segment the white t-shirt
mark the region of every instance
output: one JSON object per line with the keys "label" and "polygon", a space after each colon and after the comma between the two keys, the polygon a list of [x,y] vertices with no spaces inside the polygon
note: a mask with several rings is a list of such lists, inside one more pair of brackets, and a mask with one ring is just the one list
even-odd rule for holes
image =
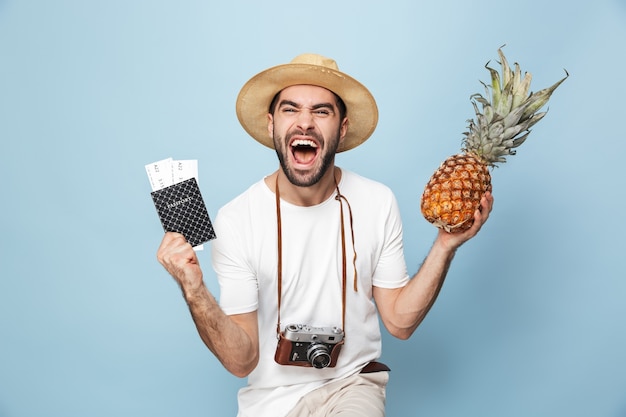
{"label": "white t-shirt", "polygon": [[[260,354],[258,366],[248,377],[248,386],[239,391],[239,417],[277,417],[286,415],[302,395],[332,380],[349,376],[357,372],[367,363],[381,356],[381,337],[376,309],[372,296],[372,286],[395,288],[406,285],[409,279],[403,252],[401,219],[395,198],[390,189],[382,184],[343,170],[338,190],[346,197],[352,210],[357,272],[358,290],[354,290],[353,248],[350,227],[350,216],[347,204],[343,202],[346,243],[347,273],[345,342],[335,367],[321,369],[277,364],[274,360],[277,342],[277,223],[275,195],[262,180],[220,209],[214,223],[217,238],[212,243],[212,260],[220,285],[220,305],[226,314],[239,314],[258,310]],[[340,204],[334,195],[317,206],[305,207],[297,206],[281,201],[283,255],[282,280],[281,329],[292,323],[323,327],[342,326],[342,258]]]}

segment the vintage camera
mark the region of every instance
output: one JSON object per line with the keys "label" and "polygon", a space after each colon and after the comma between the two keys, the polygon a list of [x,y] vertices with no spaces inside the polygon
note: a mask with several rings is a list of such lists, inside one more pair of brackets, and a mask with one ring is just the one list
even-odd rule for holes
{"label": "vintage camera", "polygon": [[300,324],[288,324],[284,331],[280,333],[278,344],[275,356],[275,361],[282,365],[289,365],[315,367],[319,369],[327,367],[335,367],[339,353],[344,342],[344,333],[340,327],[316,327]]}

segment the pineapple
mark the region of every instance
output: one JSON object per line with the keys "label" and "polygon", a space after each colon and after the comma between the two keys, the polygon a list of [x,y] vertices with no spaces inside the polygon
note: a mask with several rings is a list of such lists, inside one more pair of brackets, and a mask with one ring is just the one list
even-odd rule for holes
{"label": "pineapple", "polygon": [[[545,116],[546,112],[537,113],[548,101],[552,93],[569,75],[566,70],[566,76],[550,87],[535,93],[528,94],[532,77],[527,71],[522,79],[520,66],[515,62],[514,70],[510,68],[501,48],[498,50],[502,74],[486,65],[491,75],[491,85],[484,84],[486,97],[476,93],[470,97],[476,116],[475,120],[468,120],[468,131],[464,132],[462,152],[447,158],[434,173],[426,186],[421,199],[421,210],[424,217],[436,226],[450,232],[461,232],[471,227],[475,210],[480,206],[480,201],[484,193],[491,190],[491,176],[489,170],[506,161],[505,155],[515,155],[515,148],[521,145],[531,133],[529,129]],[[478,103],[482,106],[482,113],[479,109]]]}

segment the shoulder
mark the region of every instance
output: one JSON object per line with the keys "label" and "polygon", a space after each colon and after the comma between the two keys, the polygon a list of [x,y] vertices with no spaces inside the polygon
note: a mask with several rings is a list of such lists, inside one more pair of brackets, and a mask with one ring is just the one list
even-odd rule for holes
{"label": "shoulder", "polygon": [[393,192],[388,186],[378,181],[360,175],[348,170],[342,169],[342,178],[340,184],[340,191],[343,193],[349,194],[357,196],[362,196],[369,199],[395,199]]}
{"label": "shoulder", "polygon": [[251,219],[257,215],[264,215],[260,212],[266,207],[274,207],[270,204],[265,204],[266,201],[271,202],[273,193],[267,187],[263,179],[254,184],[225,204],[218,210],[216,218],[216,223],[241,223],[247,221],[254,221]]}
{"label": "shoulder", "polygon": [[249,208],[253,202],[270,197],[271,192],[267,187],[263,179],[253,184],[247,189],[222,206],[219,210],[221,212],[237,211],[243,209]]}

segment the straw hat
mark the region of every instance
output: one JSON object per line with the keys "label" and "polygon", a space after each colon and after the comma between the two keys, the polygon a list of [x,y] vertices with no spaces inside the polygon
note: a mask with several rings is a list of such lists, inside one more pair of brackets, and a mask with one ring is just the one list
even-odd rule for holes
{"label": "straw hat", "polygon": [[323,87],[337,94],[345,103],[349,121],[348,130],[344,140],[336,152],[341,152],[354,148],[368,139],[375,129],[378,119],[378,112],[375,100],[366,87],[353,78],[339,71],[337,64],[334,60],[315,54],[304,54],[296,57],[288,64],[279,65],[268,69],[252,77],[242,88],[237,98],[236,107],[237,116],[242,126],[255,140],[268,147],[274,149],[273,141],[267,130],[267,116],[271,102],[275,95],[283,89],[293,85],[313,85]]}

